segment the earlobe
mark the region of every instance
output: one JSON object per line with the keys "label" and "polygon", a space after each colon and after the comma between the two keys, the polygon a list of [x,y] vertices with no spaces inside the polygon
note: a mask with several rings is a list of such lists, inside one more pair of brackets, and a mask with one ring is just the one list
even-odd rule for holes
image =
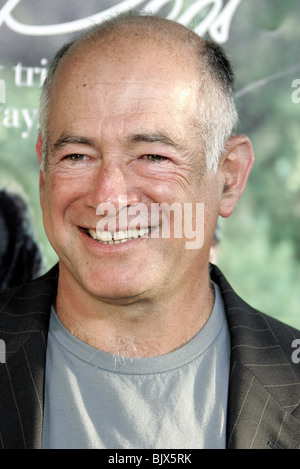
{"label": "earlobe", "polygon": [[231,215],[244,190],[251,170],[254,162],[254,154],[251,142],[247,136],[243,135],[238,135],[229,139],[227,143],[227,149],[221,162],[219,169],[221,171],[223,178],[223,191],[221,197],[220,210],[219,214],[225,218]]}

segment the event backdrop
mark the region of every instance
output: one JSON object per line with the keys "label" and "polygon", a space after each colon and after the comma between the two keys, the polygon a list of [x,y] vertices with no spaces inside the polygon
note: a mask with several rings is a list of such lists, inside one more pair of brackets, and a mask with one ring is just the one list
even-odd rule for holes
{"label": "event backdrop", "polygon": [[199,33],[222,44],[228,53],[236,73],[237,104],[240,117],[240,132],[249,135],[255,149],[256,161],[246,190],[233,215],[228,219],[221,221],[222,237],[219,248],[218,264],[240,295],[255,307],[300,328],[300,295],[299,291],[300,241],[300,64],[300,0],[156,0],[149,1],[85,0],[0,0],[0,188],[22,195],[28,207],[33,234],[39,244],[43,259],[42,271],[52,266],[57,259],[44,234],[39,203],[38,178],[39,174],[35,151],[38,123],[38,102],[41,85],[47,73],[47,67],[56,50],[68,39],[91,24],[100,21],[115,12],[130,9],[147,9],[190,26]]}

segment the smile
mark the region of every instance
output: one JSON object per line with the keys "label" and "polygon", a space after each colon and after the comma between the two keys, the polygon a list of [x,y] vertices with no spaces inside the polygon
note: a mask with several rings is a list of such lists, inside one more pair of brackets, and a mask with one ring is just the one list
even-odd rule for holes
{"label": "smile", "polygon": [[113,244],[111,245],[122,243],[148,235],[152,228],[141,228],[141,229],[118,231],[112,233],[108,231],[102,231],[98,232],[92,229],[87,230],[88,235],[93,239],[103,244]]}

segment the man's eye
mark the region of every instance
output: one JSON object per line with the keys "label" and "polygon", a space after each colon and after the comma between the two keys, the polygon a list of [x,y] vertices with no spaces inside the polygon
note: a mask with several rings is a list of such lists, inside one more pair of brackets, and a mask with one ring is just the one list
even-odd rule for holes
{"label": "man's eye", "polygon": [[149,161],[154,162],[164,161],[168,159],[168,158],[165,157],[160,155],[151,154],[147,154],[146,156],[145,154],[145,158]]}
{"label": "man's eye", "polygon": [[72,155],[67,155],[64,159],[70,160],[71,162],[75,163],[83,161],[87,159],[87,156],[83,154],[70,154]]}

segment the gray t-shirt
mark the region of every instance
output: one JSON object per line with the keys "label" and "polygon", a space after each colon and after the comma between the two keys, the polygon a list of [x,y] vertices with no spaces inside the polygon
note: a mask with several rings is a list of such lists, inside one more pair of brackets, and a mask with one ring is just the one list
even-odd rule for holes
{"label": "gray t-shirt", "polygon": [[214,285],[216,294],[214,307],[211,316],[202,330],[188,343],[176,351],[158,357],[144,358],[119,357],[98,350],[84,343],[72,335],[62,324],[53,309],[51,316],[47,351],[44,417],[42,447],[47,448],[158,449],[225,448],[226,436],[226,421],[230,352],[230,338],[223,303],[218,287]]}

